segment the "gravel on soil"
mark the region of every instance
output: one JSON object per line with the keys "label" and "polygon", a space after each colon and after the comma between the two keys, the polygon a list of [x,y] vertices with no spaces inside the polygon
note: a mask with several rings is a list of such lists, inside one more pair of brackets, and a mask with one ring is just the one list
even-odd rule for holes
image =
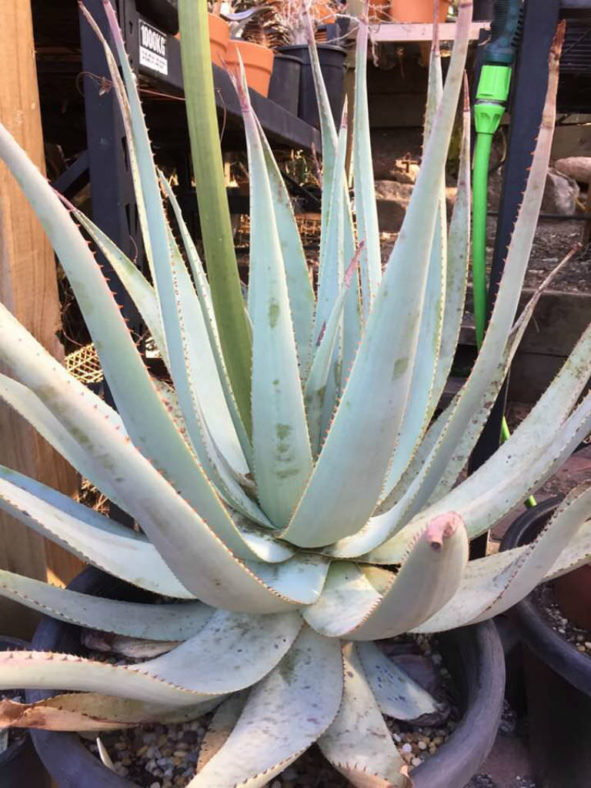
{"label": "gravel on soil", "polygon": [[534,593],[534,602],[552,628],[556,632],[575,647],[581,653],[591,658],[591,631],[575,626],[563,614],[555,598],[551,582],[538,587]]}
{"label": "gravel on soil", "polygon": [[[183,788],[195,773],[200,747],[213,714],[211,713],[191,722],[166,725],[155,724],[103,733],[100,738],[113,763],[114,770],[121,776],[144,788]],[[449,674],[437,649],[436,640],[425,636],[403,636],[381,644],[388,656],[396,658],[400,665],[441,703],[442,712],[427,720],[423,718],[415,724],[384,718],[399,751],[410,771],[436,752],[458,725],[460,714],[455,702],[455,690]],[[344,788],[350,783],[325,760],[318,747],[314,745],[270,783],[270,788]],[[83,741],[89,750],[98,757],[98,747],[95,739],[85,736]],[[121,664],[120,657],[94,652],[92,657]]]}

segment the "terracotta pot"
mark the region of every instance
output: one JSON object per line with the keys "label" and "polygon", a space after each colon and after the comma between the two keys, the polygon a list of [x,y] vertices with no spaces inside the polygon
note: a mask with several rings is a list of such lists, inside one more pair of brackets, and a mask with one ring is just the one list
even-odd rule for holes
{"label": "terracotta pot", "polygon": [[230,30],[227,22],[214,14],[208,14],[209,35],[211,51],[211,60],[215,65],[223,67],[226,59],[226,52],[230,39]]}
{"label": "terracotta pot", "polygon": [[[401,22],[431,23],[433,20],[434,7],[433,0],[391,0],[390,5],[390,15],[393,21]],[[439,17],[439,22],[445,22],[450,6],[450,0],[441,0],[440,4]]]}
{"label": "terracotta pot", "polygon": [[336,21],[336,16],[334,8],[332,4],[326,0],[315,0],[312,4],[311,9],[311,13],[314,20],[319,24],[323,25],[334,24]]}
{"label": "terracotta pot", "polygon": [[384,22],[391,21],[391,13],[390,8],[393,0],[369,0],[368,12],[368,16],[371,23]]}
{"label": "terracotta pot", "polygon": [[[212,63],[223,68],[225,65],[227,47],[230,40],[230,29],[227,22],[214,14],[208,13],[208,20],[209,36],[211,52],[211,59]],[[176,33],[175,38],[180,39],[180,33]]]}
{"label": "terracotta pot", "polygon": [[237,67],[239,62],[237,53],[239,50],[244,66],[248,86],[264,96],[268,96],[269,84],[273,67],[274,52],[268,48],[255,43],[238,40],[231,40],[228,45],[226,53],[226,66],[230,71]]}

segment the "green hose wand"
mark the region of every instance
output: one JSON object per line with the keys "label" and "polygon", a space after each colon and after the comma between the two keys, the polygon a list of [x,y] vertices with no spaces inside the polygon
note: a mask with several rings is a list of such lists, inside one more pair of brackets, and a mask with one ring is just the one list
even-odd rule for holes
{"label": "green hose wand", "polygon": [[[482,344],[486,327],[488,301],[487,296],[486,257],[487,203],[490,157],[493,136],[498,129],[508,101],[522,5],[521,0],[495,0],[493,20],[491,26],[491,36],[484,48],[483,61],[474,104],[474,118],[476,134],[473,164],[473,201],[472,256],[473,297],[476,339],[478,350]],[[510,434],[505,418],[503,418],[501,432],[502,441],[506,440]],[[528,507],[535,505],[535,499],[531,496],[527,502]]]}

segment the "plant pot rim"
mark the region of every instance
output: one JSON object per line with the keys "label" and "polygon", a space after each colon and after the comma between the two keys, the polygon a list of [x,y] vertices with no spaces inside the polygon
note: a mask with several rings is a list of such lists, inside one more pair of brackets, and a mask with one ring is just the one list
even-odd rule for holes
{"label": "plant pot rim", "polygon": [[243,47],[251,48],[254,50],[260,50],[273,53],[273,50],[269,47],[259,44],[255,42],[248,41],[241,39],[233,39],[231,37],[228,43],[230,47],[232,45],[237,45]]}
{"label": "plant pot rim", "polygon": [[[348,52],[344,47],[328,43],[316,43],[316,49],[327,49],[341,52],[345,54]],[[277,52],[283,53],[291,49],[308,49],[308,44],[287,44],[277,47]]]}
{"label": "plant pot rim", "polygon": [[[504,692],[505,672],[502,646],[494,624],[487,621],[476,625],[442,633],[438,636],[444,659],[461,693],[465,708],[461,721],[448,740],[431,758],[412,771],[414,788],[448,788],[468,782],[490,750],[496,734],[501,715]],[[78,788],[82,783],[88,788],[138,788],[137,785],[107,769],[95,756],[88,751],[76,734],[52,732],[31,729],[30,733],[40,758],[54,778],[59,774],[59,788]],[[69,584],[68,588],[82,593],[101,592],[123,588],[127,585],[91,567],[86,569]],[[59,633],[66,627],[77,628],[43,616],[33,639],[33,647],[39,650],[53,650]],[[55,693],[38,690],[27,690],[27,701],[33,702],[50,696]]]}
{"label": "plant pot rim", "polygon": [[287,60],[290,61],[295,62],[301,65],[302,64],[302,60],[296,56],[288,54],[279,50],[275,53],[275,59],[280,59],[283,61]]}
{"label": "plant pot rim", "polygon": [[[562,637],[552,628],[534,602],[532,593],[511,609],[511,615],[518,627],[521,638],[535,655],[563,678],[580,691],[591,697],[591,658],[579,652],[575,646]],[[513,522],[503,538],[500,549],[505,550],[525,544],[533,538],[534,532],[551,514],[560,502],[560,498],[553,497],[526,511]]]}

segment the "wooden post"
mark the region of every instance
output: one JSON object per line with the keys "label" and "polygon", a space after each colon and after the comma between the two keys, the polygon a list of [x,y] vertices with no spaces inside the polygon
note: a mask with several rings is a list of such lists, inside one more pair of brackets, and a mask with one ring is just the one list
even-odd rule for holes
{"label": "wooden post", "polygon": [[[49,351],[63,359],[63,350],[56,336],[60,323],[60,314],[54,254],[44,232],[6,166],[0,162],[0,299]],[[31,10],[29,0],[0,0],[0,73],[0,120],[26,150],[36,164],[44,171],[44,154],[34,50]],[[73,469],[42,440],[29,425],[5,405],[0,404],[0,463],[16,469],[69,494],[76,489],[77,480]],[[0,511],[0,567],[56,583],[69,581],[82,566],[79,561]],[[0,599],[0,633],[29,636],[37,616],[19,605]]]}

